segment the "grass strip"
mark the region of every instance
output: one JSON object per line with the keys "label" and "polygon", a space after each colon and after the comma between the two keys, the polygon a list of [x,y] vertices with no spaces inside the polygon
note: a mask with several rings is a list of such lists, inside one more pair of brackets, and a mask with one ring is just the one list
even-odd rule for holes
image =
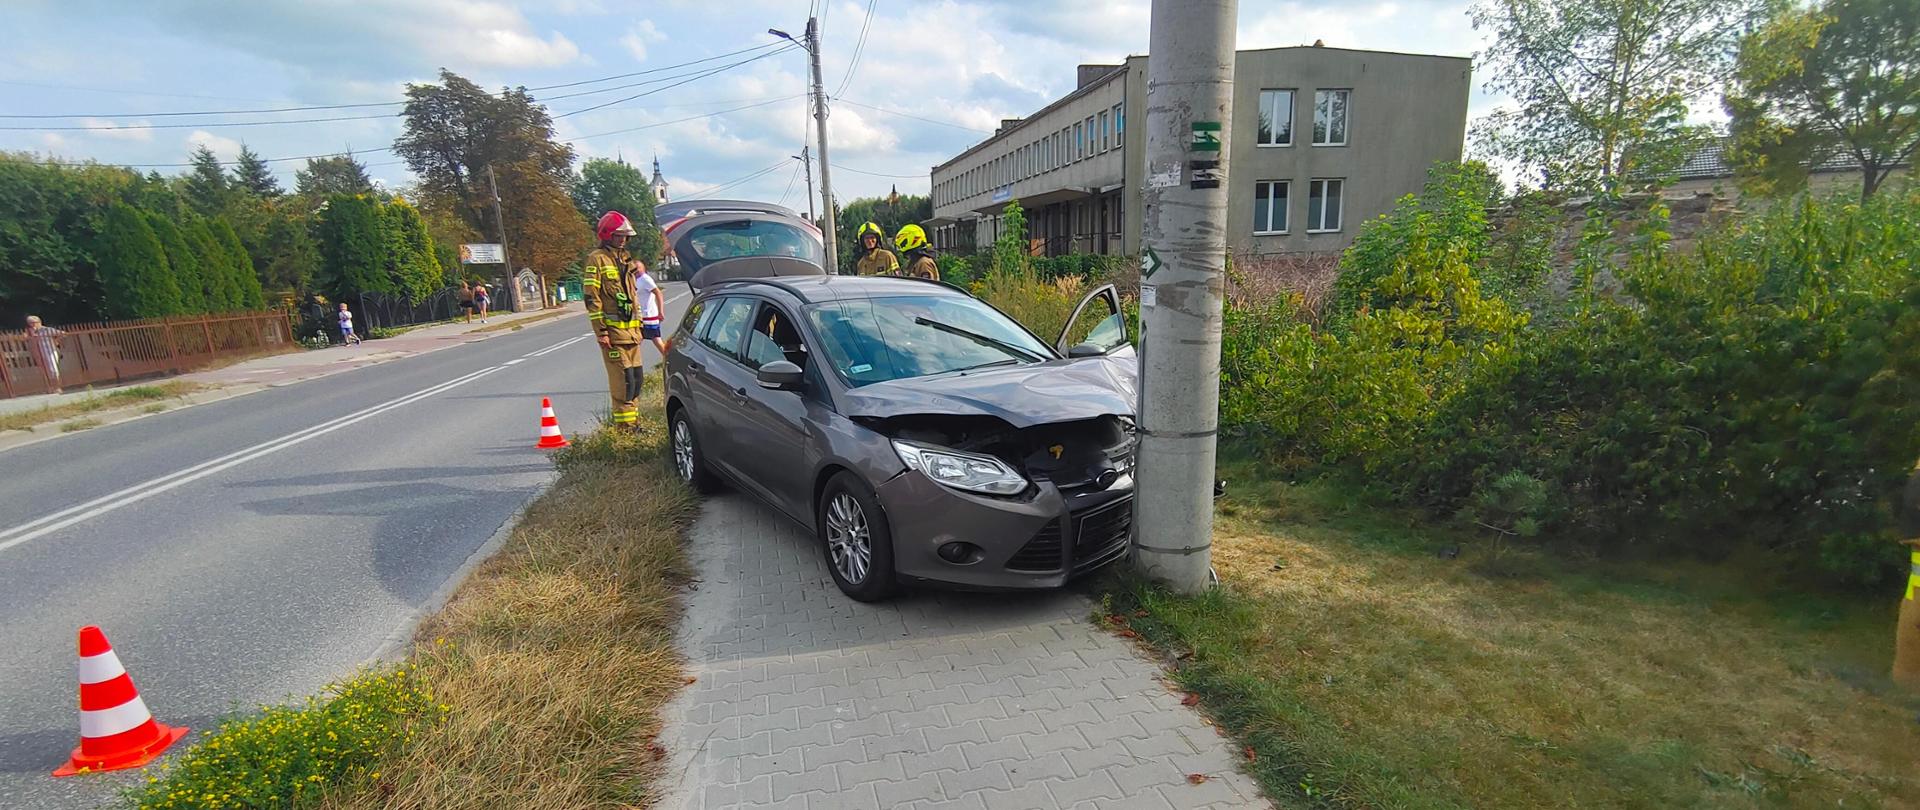
{"label": "grass strip", "polygon": [[465,331],[469,334],[474,334],[508,330],[516,330],[535,323],[576,313],[578,311],[562,308],[557,308],[553,310],[522,318],[486,325]]}
{"label": "grass strip", "polygon": [[[433,705],[405,717],[392,745],[328,778],[319,796],[304,796],[290,806],[328,808],[608,808],[646,805],[662,751],[653,740],[659,729],[658,708],[683,686],[682,663],[673,642],[680,610],[679,591],[690,575],[680,540],[696,513],[696,503],[667,465],[658,391],[642,407],[642,435],[604,431],[573,437],[573,446],[554,456],[561,474],[552,487],[532,503],[497,555],[480,566],[439,612],[423,623],[406,663]],[[237,782],[256,777],[229,769],[220,779]],[[167,808],[261,806],[208,802]],[[217,734],[194,747],[193,752],[221,743]],[[307,756],[338,756],[308,746]],[[164,776],[153,788],[171,788]]]}
{"label": "grass strip", "polygon": [[[168,381],[147,385],[139,385],[109,390],[77,400],[30,410],[0,414],[0,431],[30,431],[41,425],[101,411],[143,403],[180,397],[209,388],[202,384],[180,381]],[[95,426],[99,422],[95,421],[78,429]]]}
{"label": "grass strip", "polygon": [[1121,578],[1107,591],[1107,624],[1143,640],[1167,661],[1174,677],[1247,752],[1246,768],[1284,806],[1446,808],[1920,806],[1920,778],[1911,766],[1920,744],[1920,701],[1891,687],[1885,677],[1893,604],[1771,592],[1719,564],[1573,561],[1423,524],[1411,515],[1383,512],[1328,484],[1298,486],[1262,479],[1254,465],[1237,463],[1224,470],[1237,485],[1218,508],[1213,559],[1225,587],[1195,596],[1179,596],[1138,580]]}

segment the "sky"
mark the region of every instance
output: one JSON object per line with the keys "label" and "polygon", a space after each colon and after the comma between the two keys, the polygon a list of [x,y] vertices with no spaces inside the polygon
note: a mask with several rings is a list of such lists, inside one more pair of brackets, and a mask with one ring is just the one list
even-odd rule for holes
{"label": "sky", "polygon": [[[929,169],[988,136],[1001,119],[1025,116],[1073,89],[1078,63],[1112,63],[1147,50],[1150,3],[1030,0],[386,0],[6,0],[9,47],[0,50],[0,149],[128,165],[183,164],[197,144],[230,161],[244,144],[268,159],[352,152],[390,189],[412,182],[406,166],[387,150],[400,128],[396,102],[409,82],[431,82],[444,67],[489,88],[569,86],[534,91],[555,116],[556,136],[571,143],[580,157],[620,157],[639,165],[658,157],[673,198],[705,193],[807,206],[797,155],[810,130],[806,52],[782,47],[767,28],[801,34],[810,11],[820,14],[824,81],[831,98],[830,145],[837,199],[927,192]],[[1239,49],[1310,44],[1466,56],[1485,48],[1462,0],[1289,0],[1239,3]],[[268,114],[162,115],[348,104],[371,106]],[[1497,105],[1476,80],[1470,117]],[[303,160],[272,163],[287,188]]]}

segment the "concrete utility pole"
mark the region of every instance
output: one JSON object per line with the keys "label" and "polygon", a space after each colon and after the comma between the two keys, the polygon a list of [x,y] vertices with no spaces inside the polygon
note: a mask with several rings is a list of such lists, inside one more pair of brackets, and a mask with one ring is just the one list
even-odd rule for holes
{"label": "concrete utility pole", "polygon": [[509,305],[512,311],[519,311],[518,293],[514,270],[507,249],[507,237],[495,173],[490,163],[487,168],[492,203],[498,229],[503,263],[506,269],[507,278],[504,286],[508,288]]}
{"label": "concrete utility pole", "polygon": [[813,197],[814,189],[809,152],[809,145],[803,145],[803,150],[799,156],[794,156],[802,163],[807,187],[808,211],[809,221],[814,221],[816,216]]}
{"label": "concrete utility pole", "polygon": [[1147,93],[1145,218],[1142,263],[1139,413],[1140,442],[1135,505],[1135,564],[1150,577],[1186,594],[1210,587],[1220,349],[1226,252],[1227,164],[1235,52],[1236,0],[1154,0],[1151,13]]}
{"label": "concrete utility pole", "polygon": [[823,237],[827,269],[830,274],[838,274],[836,219],[830,176],[827,119],[828,112],[822,77],[819,34],[817,18],[809,18],[805,36],[810,57],[811,65],[820,168],[820,187],[823,221]]}

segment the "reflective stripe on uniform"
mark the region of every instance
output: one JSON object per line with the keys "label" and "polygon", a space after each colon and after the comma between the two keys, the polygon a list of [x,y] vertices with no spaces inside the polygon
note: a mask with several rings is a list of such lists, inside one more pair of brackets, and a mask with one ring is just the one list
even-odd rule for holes
{"label": "reflective stripe on uniform", "polygon": [[638,412],[637,411],[616,413],[612,414],[611,421],[617,424],[634,423],[638,421]]}
{"label": "reflective stripe on uniform", "polygon": [[1914,550],[1911,555],[1911,565],[1910,574],[1905,594],[1905,600],[1914,600],[1916,596],[1916,591],[1920,591],[1920,550]]}
{"label": "reflective stripe on uniform", "polygon": [[603,321],[608,328],[633,329],[641,328],[644,322],[640,320],[622,321],[608,319]]}
{"label": "reflective stripe on uniform", "polygon": [[604,315],[599,312],[590,312],[588,316],[590,320],[604,320]]}

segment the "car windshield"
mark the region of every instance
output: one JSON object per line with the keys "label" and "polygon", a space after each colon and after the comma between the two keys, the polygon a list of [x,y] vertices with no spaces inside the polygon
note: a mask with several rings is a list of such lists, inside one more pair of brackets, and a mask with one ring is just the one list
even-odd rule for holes
{"label": "car windshield", "polygon": [[957,295],[901,295],[823,303],[808,308],[807,315],[821,341],[826,362],[851,385],[858,386],[994,365],[1030,363],[1055,357],[1052,350],[998,311],[975,299]]}
{"label": "car windshield", "polygon": [[744,257],[792,257],[820,264],[824,255],[820,243],[800,225],[776,220],[752,218],[736,219],[697,224],[681,243],[693,256],[680,256],[682,263],[694,269],[722,260]]}

